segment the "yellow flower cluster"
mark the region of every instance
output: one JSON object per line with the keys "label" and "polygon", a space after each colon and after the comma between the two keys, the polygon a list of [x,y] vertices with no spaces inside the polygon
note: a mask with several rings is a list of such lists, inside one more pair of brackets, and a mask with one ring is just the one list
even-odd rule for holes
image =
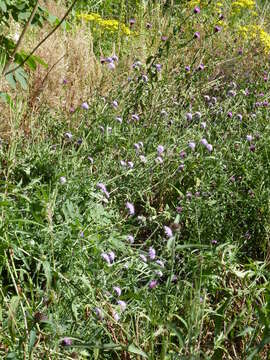
{"label": "yellow flower cluster", "polygon": [[270,54],[270,34],[265,31],[261,26],[257,25],[249,25],[245,26],[240,26],[238,30],[240,34],[244,39],[249,40],[253,40],[257,38],[260,42],[263,47],[266,54]]}
{"label": "yellow flower cluster", "polygon": [[254,9],[254,8],[256,4],[255,5],[255,0],[237,0],[233,2],[232,5],[235,10],[246,9],[250,9],[250,10]]}
{"label": "yellow flower cluster", "polygon": [[114,19],[109,19],[107,20],[102,18],[99,14],[95,13],[91,13],[87,14],[82,13],[77,15],[80,18],[86,21],[91,21],[95,23],[101,27],[104,31],[114,32],[118,32],[120,30],[122,34],[129,36],[131,33],[130,29],[124,24]]}

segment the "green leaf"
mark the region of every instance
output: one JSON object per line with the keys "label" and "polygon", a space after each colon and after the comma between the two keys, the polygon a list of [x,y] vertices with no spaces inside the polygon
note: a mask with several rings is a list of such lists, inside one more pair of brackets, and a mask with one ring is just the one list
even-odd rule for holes
{"label": "green leaf", "polygon": [[7,93],[1,92],[0,93],[0,100],[7,103],[11,106],[12,110],[14,108],[14,104],[11,98]]}
{"label": "green leaf", "polygon": [[7,7],[5,1],[0,1],[0,8],[3,12],[7,12]]}
{"label": "green leaf", "polygon": [[12,73],[9,74],[5,76],[5,77],[9,85],[14,89],[16,89],[16,82]]}
{"label": "green leaf", "polygon": [[29,351],[29,355],[31,354],[36,340],[36,330],[32,329],[30,332],[29,339],[29,343],[28,347]]}
{"label": "green leaf", "polygon": [[145,358],[148,358],[147,354],[140,349],[135,346],[134,344],[130,344],[128,347],[128,352],[138,355],[139,355]]}
{"label": "green leaf", "polygon": [[27,82],[24,76],[23,76],[21,71],[15,71],[14,75],[17,81],[24,90],[27,90],[28,87]]}
{"label": "green leaf", "polygon": [[15,340],[16,335],[15,331],[16,321],[16,314],[20,299],[19,296],[13,296],[11,299],[8,314],[8,327],[13,340]]}

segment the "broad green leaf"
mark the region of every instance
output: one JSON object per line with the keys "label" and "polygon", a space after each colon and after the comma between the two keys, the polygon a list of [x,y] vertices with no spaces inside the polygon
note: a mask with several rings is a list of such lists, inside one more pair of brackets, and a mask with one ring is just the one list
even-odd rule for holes
{"label": "broad green leaf", "polygon": [[9,85],[15,90],[16,88],[16,82],[12,73],[9,74],[5,76],[5,77]]}
{"label": "broad green leaf", "polygon": [[134,344],[130,344],[128,347],[128,352],[138,355],[139,355],[145,358],[148,358],[147,354],[143,351],[135,346]]}
{"label": "broad green leaf", "polygon": [[29,355],[31,354],[36,340],[36,330],[32,329],[30,332],[29,339],[29,343],[28,347]]}
{"label": "broad green leaf", "polygon": [[27,87],[27,82],[25,78],[20,71],[15,71],[14,75],[17,81],[24,90],[27,90],[28,86]]}
{"label": "broad green leaf", "polygon": [[5,1],[0,1],[0,8],[3,12],[7,12],[7,8],[6,3]]}

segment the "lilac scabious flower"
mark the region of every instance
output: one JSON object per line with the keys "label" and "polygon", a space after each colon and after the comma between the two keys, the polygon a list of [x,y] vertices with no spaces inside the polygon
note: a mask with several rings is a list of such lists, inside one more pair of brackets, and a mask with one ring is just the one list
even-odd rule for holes
{"label": "lilac scabious flower", "polygon": [[253,143],[251,146],[250,144],[250,148],[249,148],[251,152],[255,152],[256,147],[255,146]]}
{"label": "lilac scabious flower", "polygon": [[148,82],[148,78],[147,75],[142,75],[142,79],[144,83],[147,83]]}
{"label": "lilac scabious flower", "polygon": [[248,142],[251,142],[253,139],[252,135],[247,135],[246,138]]}
{"label": "lilac scabious flower", "polygon": [[112,60],[117,62],[119,60],[117,55],[114,54],[112,57]]}
{"label": "lilac scabious flower", "polygon": [[236,95],[236,91],[232,90],[229,90],[228,92],[228,96],[233,97],[237,96]]}
{"label": "lilac scabious flower", "polygon": [[197,5],[193,10],[194,14],[199,14],[200,13],[200,9]]}
{"label": "lilac scabious flower", "polygon": [[135,61],[137,62],[133,63],[132,68],[136,69],[142,66],[142,63],[139,61]]}
{"label": "lilac scabious flower", "polygon": [[221,31],[221,27],[217,25],[214,27],[214,32],[217,33]]}
{"label": "lilac scabious flower", "polygon": [[212,152],[213,148],[213,146],[212,145],[208,143],[206,146],[207,150],[210,152]]}
{"label": "lilac scabious flower", "polygon": [[191,113],[187,113],[186,116],[187,120],[190,121],[192,120],[192,116],[193,117]]}
{"label": "lilac scabious flower", "polygon": [[136,121],[139,121],[139,115],[135,114],[132,114],[132,119]]}
{"label": "lilac scabious flower", "polygon": [[162,260],[158,260],[157,259],[156,264],[163,268],[165,267],[165,265],[163,261]]}
{"label": "lilac scabious flower", "polygon": [[117,115],[115,119],[121,124],[122,122],[123,121],[121,117],[118,116]]}
{"label": "lilac scabious flower", "polygon": [[186,72],[190,72],[190,66],[185,66],[185,68]]}
{"label": "lilac scabious flower", "polygon": [[143,143],[144,142],[140,141],[138,143],[140,147],[143,147]]}
{"label": "lilac scabious flower", "polygon": [[122,295],[121,294],[122,292],[120,287],[118,286],[114,286],[113,289],[116,294],[118,297]]}
{"label": "lilac scabious flower", "polygon": [[115,65],[112,61],[111,63],[107,63],[109,64],[107,65],[110,70],[114,70],[116,66]]}
{"label": "lilac scabious flower", "polygon": [[186,194],[186,198],[189,200],[193,199],[192,198],[192,194],[189,190]]}
{"label": "lilac scabious flower", "polygon": [[205,95],[204,98],[206,102],[209,102],[210,100],[210,96],[209,95]]}
{"label": "lilac scabious flower", "polygon": [[105,185],[102,183],[98,183],[97,186],[105,195],[108,199],[110,196],[107,190]]}
{"label": "lilac scabious flower", "polygon": [[112,315],[115,321],[118,322],[120,320],[120,316],[117,312],[113,310],[112,313]]}
{"label": "lilac scabious flower", "polygon": [[105,253],[102,253],[101,256],[103,259],[104,260],[108,263],[106,264],[109,264],[110,266],[111,262],[109,255]]}
{"label": "lilac scabious flower", "polygon": [[180,164],[178,168],[178,171],[183,171],[185,166],[183,165],[185,164]]}
{"label": "lilac scabious flower", "polygon": [[169,238],[173,237],[173,233],[171,228],[167,226],[164,226],[165,235]]}
{"label": "lilac scabious flower", "polygon": [[130,235],[127,236],[127,239],[131,245],[132,244],[134,243],[134,236]]}
{"label": "lilac scabious flower", "polygon": [[157,276],[161,278],[162,276],[163,278],[163,274],[161,270],[156,270],[155,273]]}
{"label": "lilac scabious flower", "polygon": [[231,118],[232,118],[233,115],[232,112],[229,111],[227,114],[228,117]]}
{"label": "lilac scabious flower", "polygon": [[157,280],[151,280],[149,284],[149,288],[152,289],[154,289],[157,285]]}
{"label": "lilac scabious flower", "polygon": [[206,122],[202,122],[201,124],[201,128],[204,129],[206,128]]}
{"label": "lilac scabious flower", "polygon": [[239,121],[242,121],[242,115],[241,114],[237,114],[237,117]]}
{"label": "lilac scabious flower", "polygon": [[162,145],[158,145],[157,150],[158,154],[161,155],[164,151],[164,147]]}
{"label": "lilac scabious flower", "polygon": [[147,159],[144,155],[140,155],[139,157],[141,162],[144,163],[148,162],[147,161]]}
{"label": "lilac scabious flower", "polygon": [[196,146],[195,142],[191,141],[191,143],[190,141],[188,145],[192,151],[194,151]]}
{"label": "lilac scabious flower", "polygon": [[177,206],[176,208],[176,212],[179,214],[182,213],[183,209],[181,206]]}
{"label": "lilac scabious flower", "polygon": [[161,40],[163,41],[167,41],[168,40],[168,36],[163,35],[162,37],[161,35]]}
{"label": "lilac scabious flower", "polygon": [[137,142],[136,144],[135,142],[134,147],[136,151],[140,150],[140,146]]}
{"label": "lilac scabious flower", "polygon": [[115,259],[115,253],[112,251],[111,250],[108,254],[110,261],[111,262],[113,262]]}
{"label": "lilac scabious flower", "polygon": [[127,163],[130,169],[131,167],[131,170],[134,166],[134,163],[132,161],[128,161]]}
{"label": "lilac scabious flower", "polygon": [[195,40],[196,39],[200,39],[200,33],[199,32],[195,32],[194,35]]}
{"label": "lilac scabious flower", "polygon": [[152,247],[150,247],[148,253],[150,260],[154,260],[156,256],[156,252],[154,248]]}
{"label": "lilac scabious flower", "polygon": [[103,318],[104,317],[102,312],[100,308],[96,307],[94,310],[95,313],[98,318],[98,319],[102,320]]}
{"label": "lilac scabious flower", "polygon": [[145,255],[141,254],[140,253],[140,257],[142,261],[146,263],[147,261],[147,259]]}
{"label": "lilac scabious flower", "polygon": [[67,132],[65,133],[65,137],[67,140],[71,140],[73,136],[72,135],[71,133]]}
{"label": "lilac scabious flower", "polygon": [[72,339],[68,338],[69,337],[64,337],[61,343],[63,347],[64,346],[71,346],[72,344]]}
{"label": "lilac scabious flower", "polygon": [[83,102],[82,104],[82,108],[86,110],[90,109],[89,108],[89,104],[88,106],[87,102]]}
{"label": "lilac scabious flower", "polygon": [[181,151],[180,154],[180,156],[183,160],[186,156],[186,152],[185,151]]}
{"label": "lilac scabious flower", "polygon": [[119,305],[122,312],[126,310],[127,305],[125,301],[121,300],[118,300],[117,303]]}
{"label": "lilac scabious flower", "polygon": [[75,108],[73,106],[69,108],[71,109],[69,110],[71,114],[72,113],[75,112]]}
{"label": "lilac scabious flower", "polygon": [[199,72],[200,71],[204,70],[204,64],[200,64],[198,67]]}
{"label": "lilac scabious flower", "polygon": [[64,185],[66,182],[67,181],[65,177],[63,175],[62,178],[61,176],[59,180],[61,185]]}
{"label": "lilac scabious flower", "polygon": [[129,21],[129,23],[131,26],[135,24],[136,20],[133,18],[132,17]]}
{"label": "lilac scabious flower", "polygon": [[200,115],[202,114],[198,111],[194,113],[194,116],[198,119],[200,119],[202,115]]}
{"label": "lilac scabious flower", "polygon": [[201,140],[201,144],[205,146],[209,145],[208,144],[208,141],[204,138]]}
{"label": "lilac scabious flower", "polygon": [[127,166],[127,163],[123,160],[120,161],[121,166],[123,166],[123,167]]}
{"label": "lilac scabious flower", "polygon": [[134,205],[132,203],[128,202],[126,202],[126,207],[128,210],[130,215],[134,215],[135,213]]}
{"label": "lilac scabious flower", "polygon": [[161,163],[159,164],[163,163],[163,160],[161,156],[159,156],[155,159],[156,163]]}
{"label": "lilac scabious flower", "polygon": [[113,107],[116,108],[118,107],[118,103],[117,100],[114,100],[112,103]]}
{"label": "lilac scabious flower", "polygon": [[155,64],[156,70],[158,72],[160,72],[162,68],[162,65],[160,64]]}

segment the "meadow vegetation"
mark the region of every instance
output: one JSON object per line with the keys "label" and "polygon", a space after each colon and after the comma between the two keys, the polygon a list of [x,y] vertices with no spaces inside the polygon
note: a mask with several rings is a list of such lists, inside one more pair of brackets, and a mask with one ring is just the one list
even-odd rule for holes
{"label": "meadow vegetation", "polygon": [[[270,81],[270,5],[267,1],[243,0],[81,1],[42,1],[17,50],[16,45],[35,5],[35,1],[0,1],[0,103],[0,359],[147,359],[151,360],[202,359],[268,359],[270,352],[270,288],[269,284],[270,234],[269,192],[270,180],[270,125],[269,121]],[[20,66],[38,43],[59,24],[59,28]],[[69,8],[71,13],[60,23]]]}

